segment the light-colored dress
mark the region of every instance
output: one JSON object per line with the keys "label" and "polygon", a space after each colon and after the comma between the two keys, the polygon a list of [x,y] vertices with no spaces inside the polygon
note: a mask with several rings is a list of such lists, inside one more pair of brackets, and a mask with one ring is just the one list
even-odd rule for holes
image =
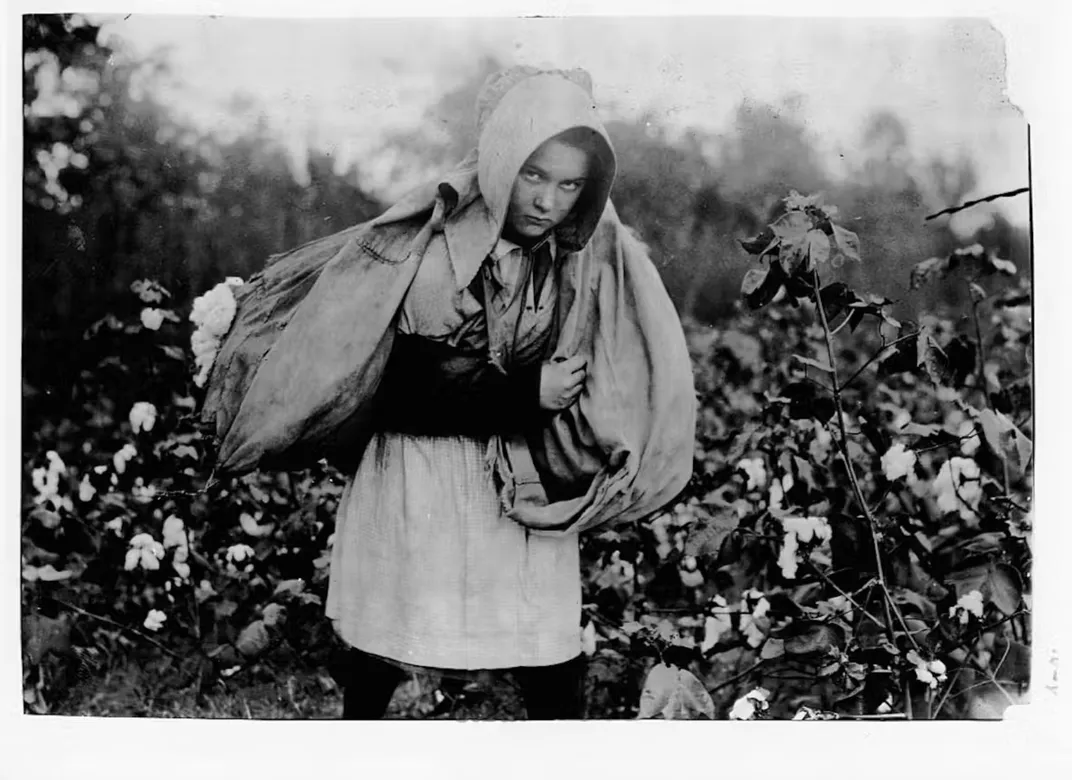
{"label": "light-colored dress", "polygon": [[[426,436],[382,431],[373,436],[341,503],[335,535],[326,612],[341,638],[352,646],[406,666],[454,670],[473,670],[550,665],[567,661],[580,653],[581,589],[578,538],[538,536],[503,516],[488,462],[488,439],[465,436]],[[517,293],[525,296],[515,332],[514,353],[524,359],[526,351],[540,343],[553,323],[557,286],[552,272],[535,301],[527,266],[518,247],[500,239],[488,268],[496,283],[489,305],[503,305]]]}

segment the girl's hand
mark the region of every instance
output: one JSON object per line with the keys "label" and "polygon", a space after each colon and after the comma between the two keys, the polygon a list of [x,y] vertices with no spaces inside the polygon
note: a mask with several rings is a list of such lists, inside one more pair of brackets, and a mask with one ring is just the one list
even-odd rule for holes
{"label": "girl's hand", "polygon": [[586,376],[586,360],[582,357],[573,357],[565,360],[545,362],[542,367],[540,382],[540,408],[550,411],[560,411],[567,408],[574,403],[583,389]]}

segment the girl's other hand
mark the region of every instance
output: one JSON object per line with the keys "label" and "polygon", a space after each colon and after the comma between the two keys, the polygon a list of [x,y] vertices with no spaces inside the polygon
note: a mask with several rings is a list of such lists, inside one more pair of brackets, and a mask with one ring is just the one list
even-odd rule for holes
{"label": "girl's other hand", "polygon": [[540,407],[549,411],[560,411],[567,408],[574,403],[583,389],[586,376],[586,360],[582,357],[573,357],[563,360],[546,362],[542,365],[540,384]]}

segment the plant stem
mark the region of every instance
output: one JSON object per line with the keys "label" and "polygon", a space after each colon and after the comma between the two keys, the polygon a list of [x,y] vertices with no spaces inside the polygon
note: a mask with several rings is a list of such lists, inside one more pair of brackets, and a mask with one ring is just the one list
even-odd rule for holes
{"label": "plant stem", "polygon": [[886,596],[883,600],[887,636],[892,644],[894,640],[893,623],[890,611],[890,600],[888,596],[888,589],[882,566],[878,535],[877,524],[864,496],[848,452],[848,436],[845,425],[843,405],[832,336],[820,293],[820,282],[818,272],[813,269],[813,282],[816,304],[825,338],[831,373],[832,391],[838,425],[841,435],[838,448],[846,467],[857,503],[861,508],[868,523],[874,549],[877,579]]}
{"label": "plant stem", "polygon": [[58,604],[82,615],[113,626],[136,636],[152,644],[173,658],[181,660],[184,656],[172,650],[150,636],[136,629],[122,624],[103,616],[97,615],[65,601],[54,597],[49,597]]}
{"label": "plant stem", "polygon": [[842,330],[852,319],[851,310],[844,320],[831,331],[832,334],[836,334]]}
{"label": "plant stem", "polygon": [[976,205],[993,201],[997,199],[1011,197],[1025,193],[1029,193],[1029,204],[1032,191],[1030,187],[1031,176],[1029,170],[1029,186],[1019,188],[1009,191],[995,194],[975,200],[966,202],[958,206],[947,208],[935,213],[929,215],[925,217],[925,222],[947,214],[951,215]]}
{"label": "plant stem", "polygon": [[871,620],[877,625],[882,624],[882,621],[856,602],[851,596],[839,587],[811,561],[806,561],[807,565],[811,567],[818,575],[827,584],[835,590],[842,596],[856,609]]}
{"label": "plant stem", "polygon": [[849,379],[845,381],[842,387],[847,387],[868,367],[876,360],[889,350],[904,342],[918,338],[918,331],[906,336],[901,337],[890,343],[885,345],[858,369]]}
{"label": "plant stem", "polygon": [[889,607],[892,607],[896,617],[907,637],[917,651],[921,650],[920,646],[916,641],[912,633],[909,629],[898,607],[893,601],[888,589],[883,585],[883,595],[884,601],[887,605],[887,614],[889,614]]}
{"label": "plant stem", "polygon": [[749,676],[767,663],[769,659],[761,659],[750,667],[713,687],[708,689],[709,694],[716,691],[729,686]]}
{"label": "plant stem", "polygon": [[969,433],[954,438],[954,439],[926,447],[918,448],[914,448],[910,450],[917,455],[955,445],[974,436],[983,436],[982,432],[980,428],[976,427]]}
{"label": "plant stem", "polygon": [[933,708],[931,712],[931,719],[935,719],[939,716],[946,701],[949,697],[964,667],[958,667],[952,679],[950,680],[942,697],[939,701],[936,707]]}
{"label": "plant stem", "polygon": [[[188,580],[188,591],[195,636],[200,646],[202,638],[200,619],[200,613],[196,595],[196,587],[191,576]],[[183,530],[186,541],[187,552],[192,546],[188,525],[183,524]]]}
{"label": "plant stem", "polygon": [[972,301],[972,315],[976,334],[977,364],[977,373],[979,385],[979,390],[982,394],[986,406],[991,407],[989,396],[986,389],[985,362],[985,355],[978,309],[981,302],[974,300],[970,286],[973,282],[968,281],[969,291],[969,297]]}

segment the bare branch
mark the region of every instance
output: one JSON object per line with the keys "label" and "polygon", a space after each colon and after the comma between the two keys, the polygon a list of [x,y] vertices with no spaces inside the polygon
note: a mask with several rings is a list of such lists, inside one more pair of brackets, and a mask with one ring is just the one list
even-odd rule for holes
{"label": "bare branch", "polygon": [[1030,187],[1022,187],[1017,189],[989,196],[976,200],[967,202],[959,206],[948,208],[925,217],[925,221],[929,221],[946,214],[951,215],[980,204],[990,202],[1001,198],[1012,197],[1021,194],[1030,192]]}

